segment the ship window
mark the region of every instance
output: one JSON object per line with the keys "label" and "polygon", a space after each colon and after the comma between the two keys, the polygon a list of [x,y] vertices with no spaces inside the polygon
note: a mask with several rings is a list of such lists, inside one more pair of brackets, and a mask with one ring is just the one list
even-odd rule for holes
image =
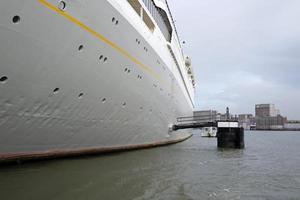
{"label": "ship window", "polygon": [[103,56],[104,55],[100,55],[99,60],[102,60]]}
{"label": "ship window", "polygon": [[124,72],[130,73],[130,69],[126,68],[125,67]]}
{"label": "ship window", "polygon": [[6,82],[8,78],[5,76],[4,76],[0,78],[0,81],[1,83],[5,83]]}
{"label": "ship window", "polygon": [[66,7],[66,3],[64,1],[60,1],[58,7],[60,10],[64,11]]}
{"label": "ship window", "polygon": [[127,0],[128,2],[135,11],[142,19],[151,32],[153,32],[155,28],[154,22],[152,20],[145,10],[144,10],[142,6],[138,0]]}
{"label": "ship window", "polygon": [[83,49],[83,45],[80,45],[78,48],[79,51],[82,51]]}
{"label": "ship window", "polygon": [[59,89],[60,88],[55,88],[53,91],[54,94],[58,93]]}
{"label": "ship window", "polygon": [[101,102],[102,100],[102,103],[105,103],[106,102],[106,98],[102,98]]}
{"label": "ship window", "polygon": [[155,26],[153,22],[149,16],[145,11],[143,14],[143,20],[144,22],[150,30],[152,32],[154,32]]}
{"label": "ship window", "polygon": [[84,94],[85,93],[80,93],[78,96],[78,98],[82,98]]}
{"label": "ship window", "polygon": [[13,22],[14,23],[18,23],[20,20],[20,16],[16,16],[18,15],[14,16],[12,20]]}
{"label": "ship window", "polygon": [[115,23],[115,25],[118,25],[119,21],[115,19],[117,18],[113,17],[112,20],[113,23]]}
{"label": "ship window", "polygon": [[138,0],[128,0],[128,2],[131,6],[136,12],[140,17],[141,15],[141,11],[142,7]]}

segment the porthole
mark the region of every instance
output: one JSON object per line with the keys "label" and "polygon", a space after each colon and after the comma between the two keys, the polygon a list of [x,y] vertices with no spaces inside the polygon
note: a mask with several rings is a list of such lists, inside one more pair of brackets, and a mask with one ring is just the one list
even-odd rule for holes
{"label": "porthole", "polygon": [[60,88],[55,88],[53,91],[54,94],[58,93],[59,89]]}
{"label": "porthole", "polygon": [[102,103],[105,103],[106,102],[106,98],[102,98],[101,102],[102,100]]}
{"label": "porthole", "polygon": [[126,68],[125,67],[124,72],[127,72],[129,70]]}
{"label": "porthole", "polygon": [[125,107],[127,103],[125,101],[122,105],[122,107]]}
{"label": "porthole", "polygon": [[78,96],[78,98],[82,98],[84,94],[85,93],[80,93]]}
{"label": "porthole", "polygon": [[7,83],[5,82],[9,79],[5,76],[2,76],[0,79],[0,83]]}
{"label": "porthole", "polygon": [[82,51],[84,47],[82,46],[84,45],[80,45],[78,48],[79,51]]}
{"label": "porthole", "polygon": [[112,21],[113,22],[115,22],[115,18],[113,16]]}
{"label": "porthole", "polygon": [[107,57],[105,57],[103,61],[106,62],[107,61]]}
{"label": "porthole", "polygon": [[102,60],[103,59],[103,55],[100,55],[99,60]]}
{"label": "porthole", "polygon": [[128,68],[127,73],[130,73],[131,70],[129,69]]}
{"label": "porthole", "polygon": [[136,39],[136,43],[139,44],[140,44],[140,40],[138,39]]}
{"label": "porthole", "polygon": [[117,19],[115,23],[117,26],[119,22]]}
{"label": "porthole", "polygon": [[66,7],[66,3],[64,1],[60,1],[58,7],[60,10],[65,11]]}
{"label": "porthole", "polygon": [[12,18],[13,23],[19,23],[20,19],[20,16],[17,15]]}

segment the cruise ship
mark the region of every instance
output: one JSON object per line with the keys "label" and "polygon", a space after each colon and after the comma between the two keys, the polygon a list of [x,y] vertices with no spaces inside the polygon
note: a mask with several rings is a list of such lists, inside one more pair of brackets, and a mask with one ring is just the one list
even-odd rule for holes
{"label": "cruise ship", "polygon": [[195,82],[190,58],[184,54],[168,4],[166,0],[22,0],[1,0],[0,6],[0,161],[8,161],[71,156],[152,147],[183,141],[192,135],[186,131],[172,131],[171,127],[179,116],[192,116],[194,105],[194,92]]}

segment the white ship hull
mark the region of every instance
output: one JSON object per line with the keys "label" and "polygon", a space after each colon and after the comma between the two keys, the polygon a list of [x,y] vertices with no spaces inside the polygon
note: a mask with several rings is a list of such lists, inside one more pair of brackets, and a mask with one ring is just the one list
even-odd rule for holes
{"label": "white ship hull", "polygon": [[157,37],[151,37],[144,27],[135,26],[131,10],[125,12],[121,7],[126,2],[94,0],[84,1],[66,1],[66,7],[64,11],[58,9],[59,1],[53,0],[6,0],[0,2],[0,76],[1,80],[0,85],[0,160],[19,159],[29,156],[57,155],[63,153],[97,152],[163,144],[182,140],[190,136],[187,132],[169,132],[169,126],[176,123],[176,117],[181,116],[192,115],[192,102],[180,79],[179,74],[175,69],[173,61],[166,45],[161,45]]}

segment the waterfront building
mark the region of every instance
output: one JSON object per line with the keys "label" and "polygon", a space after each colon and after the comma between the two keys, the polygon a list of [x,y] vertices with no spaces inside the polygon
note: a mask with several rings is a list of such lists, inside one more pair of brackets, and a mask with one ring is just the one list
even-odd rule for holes
{"label": "waterfront building", "polygon": [[284,128],[284,124],[287,122],[287,118],[280,115],[280,111],[277,109],[276,109],[274,104],[259,104],[255,105],[255,115],[256,129],[263,130],[275,130],[282,129]]}
{"label": "waterfront building", "polygon": [[284,124],[284,128],[288,130],[300,130],[300,120],[289,120]]}
{"label": "waterfront building", "polygon": [[287,120],[287,118],[280,115],[275,116],[277,117],[257,117],[255,118],[256,124],[256,129],[261,130],[274,130],[283,129],[285,124]]}
{"label": "waterfront building", "polygon": [[225,114],[219,113],[217,113],[217,118],[216,116],[217,121],[223,120],[227,120],[226,112]]}
{"label": "waterfront building", "polygon": [[274,117],[280,114],[279,110],[275,108],[275,105],[273,104],[259,104],[255,105],[255,116],[258,117]]}
{"label": "waterfront building", "polygon": [[251,129],[251,125],[254,125],[255,123],[255,119],[252,114],[239,114],[238,117],[239,127],[243,127],[245,130],[249,130]]}

